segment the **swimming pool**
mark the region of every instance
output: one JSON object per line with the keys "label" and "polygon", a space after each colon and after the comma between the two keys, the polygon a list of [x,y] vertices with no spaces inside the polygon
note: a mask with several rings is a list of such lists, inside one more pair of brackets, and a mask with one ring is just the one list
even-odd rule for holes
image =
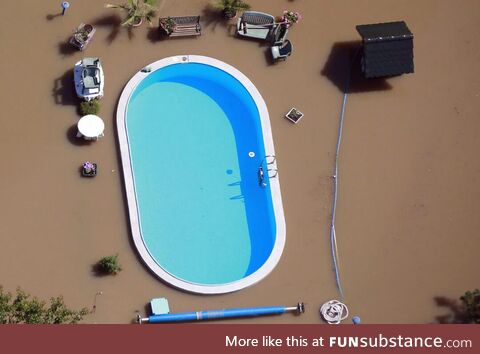
{"label": "swimming pool", "polygon": [[117,123],[131,228],[135,245],[145,263],[160,278],[176,287],[193,292],[209,294],[235,291],[256,283],[266,276],[278,263],[285,244],[285,223],[269,117],[265,102],[251,81],[235,68],[223,62],[209,57],[189,55],[165,58],[149,65],[136,74],[127,84],[120,98],[117,113]]}

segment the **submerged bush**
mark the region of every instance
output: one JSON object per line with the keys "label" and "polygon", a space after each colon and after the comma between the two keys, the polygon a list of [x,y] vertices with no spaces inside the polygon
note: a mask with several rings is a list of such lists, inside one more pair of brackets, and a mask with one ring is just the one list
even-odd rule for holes
{"label": "submerged bush", "polygon": [[119,263],[118,258],[118,253],[117,255],[104,257],[97,263],[99,271],[105,274],[110,274],[115,275],[119,273],[122,269]]}
{"label": "submerged bush", "polygon": [[98,100],[97,99],[93,99],[95,100],[81,102],[80,107],[80,108],[82,115],[94,114],[95,116],[100,110],[100,104]]}
{"label": "submerged bush", "polygon": [[476,324],[480,324],[480,289],[476,289],[473,291],[468,291],[460,298],[464,306],[466,311],[467,319],[470,323]]}
{"label": "submerged bush", "polygon": [[72,324],[77,323],[83,319],[89,312],[87,308],[83,308],[78,311],[68,309],[64,303],[62,296],[52,297],[49,306],[43,301],[39,300],[35,297],[32,297],[21,289],[18,288],[15,295],[9,292],[4,292],[3,287],[0,286],[0,324]]}

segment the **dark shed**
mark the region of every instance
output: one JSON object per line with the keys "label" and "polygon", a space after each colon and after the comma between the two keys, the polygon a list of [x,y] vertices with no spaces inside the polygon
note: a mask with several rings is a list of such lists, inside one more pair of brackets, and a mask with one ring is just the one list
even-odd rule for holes
{"label": "dark shed", "polygon": [[362,25],[355,26],[363,40],[363,46],[362,69],[366,78],[371,78],[397,75],[414,72],[413,53],[413,35],[404,21]]}

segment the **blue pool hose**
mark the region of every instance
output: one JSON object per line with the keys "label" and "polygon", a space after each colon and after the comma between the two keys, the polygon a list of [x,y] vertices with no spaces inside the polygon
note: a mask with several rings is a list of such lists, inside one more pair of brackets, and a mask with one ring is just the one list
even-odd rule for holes
{"label": "blue pool hose", "polygon": [[138,314],[137,319],[138,323],[149,323],[153,324],[158,323],[170,323],[209,320],[231,318],[240,318],[261,316],[274,315],[280,315],[289,312],[295,312],[298,314],[304,313],[305,309],[304,304],[301,302],[293,307],[278,306],[246,308],[240,308],[216,310],[167,314],[152,315],[143,319]]}
{"label": "blue pool hose", "polygon": [[337,140],[333,178],[333,186],[334,184],[333,195],[332,216],[331,220],[330,233],[331,250],[336,282],[339,293],[343,299],[344,296],[343,290],[341,285],[337,245],[335,225],[336,217],[337,198],[338,192],[339,162],[340,151],[342,139],[345,114],[347,99],[349,93],[351,74],[354,63],[360,49],[357,49],[354,55],[349,68],[347,72],[341,108],[340,117],[339,128]]}

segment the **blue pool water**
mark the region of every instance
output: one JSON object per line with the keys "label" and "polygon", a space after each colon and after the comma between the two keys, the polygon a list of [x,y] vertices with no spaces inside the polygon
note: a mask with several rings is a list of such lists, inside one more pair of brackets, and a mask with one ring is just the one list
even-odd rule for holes
{"label": "blue pool water", "polygon": [[[275,242],[276,227],[269,184],[264,188],[259,185],[258,170],[265,156],[265,151],[259,114],[256,104],[244,86],[230,74],[212,66],[196,63],[184,63],[166,66],[150,74],[140,83],[132,94],[127,109],[126,124],[142,237],[148,251],[157,264],[168,273],[185,281],[198,284],[226,284],[243,278],[259,269],[269,257]],[[249,152],[256,153],[252,159]]]}

